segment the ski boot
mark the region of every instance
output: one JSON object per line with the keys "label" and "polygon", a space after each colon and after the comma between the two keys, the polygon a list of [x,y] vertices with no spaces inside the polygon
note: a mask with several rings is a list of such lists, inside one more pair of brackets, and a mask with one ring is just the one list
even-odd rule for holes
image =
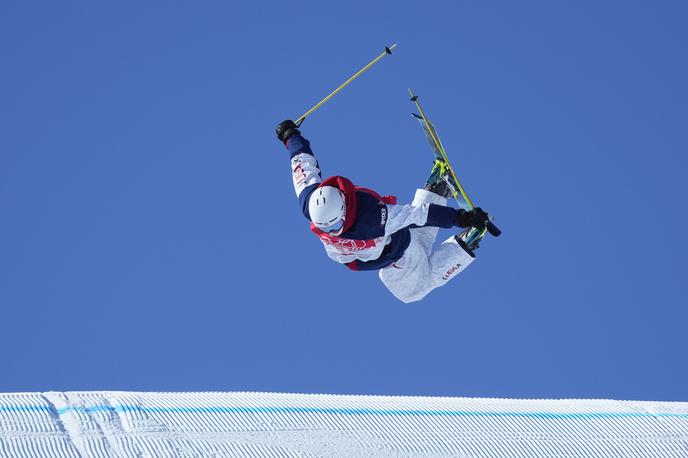
{"label": "ski boot", "polygon": [[460,210],[457,214],[457,219],[458,225],[465,227],[464,231],[455,236],[457,241],[467,253],[474,257],[474,250],[479,247],[480,242],[486,233],[490,231],[491,217],[479,207],[475,207],[469,211],[464,211]]}
{"label": "ski boot", "polygon": [[461,233],[456,235],[455,238],[457,242],[471,257],[475,257],[474,250],[480,247],[480,242],[484,236],[487,232],[487,227],[480,228],[472,227],[466,227]]}
{"label": "ski boot", "polygon": [[434,163],[433,168],[424,188],[429,191],[446,198],[454,197],[458,195],[458,186],[452,175],[449,167],[446,162],[440,159],[436,159]]}

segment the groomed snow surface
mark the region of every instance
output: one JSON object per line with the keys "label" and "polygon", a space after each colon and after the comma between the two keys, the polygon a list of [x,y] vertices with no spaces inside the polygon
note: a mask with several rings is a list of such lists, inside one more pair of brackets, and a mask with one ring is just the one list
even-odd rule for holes
{"label": "groomed snow surface", "polygon": [[529,400],[241,393],[45,392],[38,393],[0,394],[0,457],[11,457],[382,457],[688,457],[688,403],[634,402],[603,400]]}

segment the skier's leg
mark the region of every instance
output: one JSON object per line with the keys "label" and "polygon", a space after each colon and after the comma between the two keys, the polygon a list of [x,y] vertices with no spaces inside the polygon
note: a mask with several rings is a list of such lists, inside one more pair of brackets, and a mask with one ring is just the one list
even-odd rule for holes
{"label": "skier's leg", "polygon": [[[428,257],[431,252],[433,244],[438,234],[439,228],[435,227],[421,227],[423,228],[412,229],[412,234],[416,236],[423,249]],[[434,193],[424,189],[417,189],[412,204],[414,206],[419,206],[425,204],[430,204],[447,205],[447,199]]]}
{"label": "skier's leg", "polygon": [[429,260],[430,268],[431,272],[430,277],[431,289],[442,286],[462,271],[471,263],[476,259],[470,254],[460,245],[455,235],[446,240],[430,255]]}
{"label": "skier's leg", "polygon": [[393,295],[403,302],[407,303],[417,301],[426,295],[429,290],[427,290],[431,274],[431,270],[428,256],[415,230],[411,232],[411,241],[402,258],[391,265],[379,271],[379,276],[384,285],[388,288]]}
{"label": "skier's leg", "polygon": [[445,241],[432,255],[428,257],[419,239],[415,234],[419,231],[412,231],[412,240],[403,257],[395,263],[379,271],[379,275],[382,282],[397,298],[406,303],[418,301],[427,295],[432,290],[445,284],[468,266],[475,259],[462,248],[453,236]]}

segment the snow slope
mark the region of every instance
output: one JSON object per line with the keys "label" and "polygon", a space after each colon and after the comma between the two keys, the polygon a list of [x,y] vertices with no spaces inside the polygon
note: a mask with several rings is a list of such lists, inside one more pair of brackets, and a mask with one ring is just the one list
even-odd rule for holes
{"label": "snow slope", "polygon": [[431,456],[464,457],[609,457],[688,457],[688,403],[634,402],[603,400],[532,400],[316,395],[253,393],[149,393],[127,392],[48,392],[36,393],[0,394],[0,457],[171,457],[222,456],[329,457],[408,457]]}

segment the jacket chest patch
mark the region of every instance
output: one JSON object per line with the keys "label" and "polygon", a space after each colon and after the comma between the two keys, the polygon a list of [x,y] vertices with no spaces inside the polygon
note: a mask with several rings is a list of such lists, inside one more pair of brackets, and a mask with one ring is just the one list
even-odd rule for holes
{"label": "jacket chest patch", "polygon": [[331,247],[341,252],[354,252],[366,250],[376,247],[381,239],[363,240],[356,240],[337,237],[324,234],[319,236],[320,240],[326,245]]}

